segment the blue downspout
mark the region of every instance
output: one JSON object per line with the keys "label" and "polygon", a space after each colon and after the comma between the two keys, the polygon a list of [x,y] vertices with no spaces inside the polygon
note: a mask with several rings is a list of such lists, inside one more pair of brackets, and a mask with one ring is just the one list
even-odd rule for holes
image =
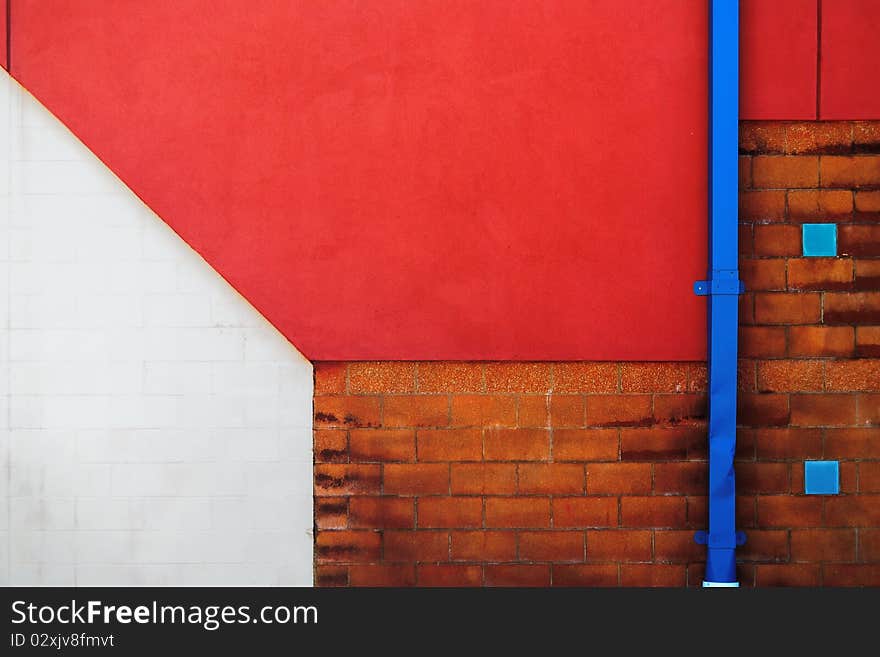
{"label": "blue downspout", "polygon": [[695,283],[695,293],[708,296],[709,440],[709,530],[697,534],[697,541],[708,546],[704,587],[737,587],[735,548],[745,537],[735,529],[735,499],[734,458],[736,434],[738,296],[743,290],[738,271],[738,128],[739,68],[739,0],[710,0],[710,91],[711,105],[709,151],[710,163],[710,233],[709,280]]}

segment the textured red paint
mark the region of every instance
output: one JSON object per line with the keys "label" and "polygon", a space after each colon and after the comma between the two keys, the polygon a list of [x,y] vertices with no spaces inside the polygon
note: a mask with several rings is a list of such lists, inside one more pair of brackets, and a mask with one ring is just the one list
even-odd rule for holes
{"label": "textured red paint", "polygon": [[877,65],[880,60],[880,39],[877,34],[880,29],[880,4],[875,0],[834,0],[824,2],[822,6],[822,33],[821,90],[820,119],[875,119],[880,117],[880,87],[877,83]]}
{"label": "textured red paint", "polygon": [[742,119],[810,119],[816,117],[817,47],[817,0],[741,0],[741,90],[740,111]]}
{"label": "textured red paint", "polygon": [[[266,0],[257,7],[230,0],[156,0],[146,3],[16,0],[13,15],[13,73],[190,244],[311,359],[687,360],[704,357],[704,301],[691,295],[691,282],[705,273],[707,5],[704,0],[521,1],[513,12],[505,0],[360,3],[343,0],[302,5]],[[815,119],[821,90],[821,118],[880,118],[880,86],[871,83],[880,48],[875,32],[880,6],[873,0],[824,2],[820,30],[818,0],[742,0],[741,116],[746,119]],[[790,179],[785,157],[754,162],[755,185],[815,187],[814,178]],[[775,124],[753,146],[766,154],[809,153],[815,148]],[[781,220],[780,193],[765,193],[745,210]],[[830,170],[822,185],[840,186]],[[877,184],[869,171],[860,186]]]}
{"label": "textured red paint", "polygon": [[617,359],[666,360],[705,357],[705,300],[692,295],[692,282],[706,275],[706,183],[707,3],[703,0],[557,0],[522,0],[513,10],[508,0],[425,0],[403,3],[332,1],[306,4],[267,0],[257,5],[226,0],[157,0],[147,3],[18,0],[15,4],[13,73],[129,186],[311,359]]}

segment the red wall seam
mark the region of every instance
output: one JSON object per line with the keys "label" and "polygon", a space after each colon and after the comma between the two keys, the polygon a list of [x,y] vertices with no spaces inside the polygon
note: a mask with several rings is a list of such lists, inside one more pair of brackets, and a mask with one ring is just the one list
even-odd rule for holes
{"label": "red wall seam", "polygon": [[822,0],[817,0],[816,6],[817,12],[817,36],[816,59],[816,97],[815,95],[816,108],[815,119],[822,119],[821,110],[822,59],[822,26],[823,22],[822,11]]}

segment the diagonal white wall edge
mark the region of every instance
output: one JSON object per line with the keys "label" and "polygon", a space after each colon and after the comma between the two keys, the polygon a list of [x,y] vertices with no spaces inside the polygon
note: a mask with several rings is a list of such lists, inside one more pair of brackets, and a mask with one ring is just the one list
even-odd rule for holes
{"label": "diagonal white wall edge", "polygon": [[0,583],[14,585],[312,585],[312,367],[308,361],[111,173],[43,107],[0,70],[0,492]]}

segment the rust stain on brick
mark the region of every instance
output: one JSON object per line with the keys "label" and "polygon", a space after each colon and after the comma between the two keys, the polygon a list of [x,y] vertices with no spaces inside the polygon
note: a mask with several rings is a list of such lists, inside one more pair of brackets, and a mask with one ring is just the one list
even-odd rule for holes
{"label": "rust stain on brick", "polygon": [[380,485],[379,465],[340,464],[317,464],[315,468],[314,481],[317,495],[345,495],[357,493],[377,493]]}
{"label": "rust stain on brick", "polygon": [[340,488],[346,484],[346,477],[335,477],[324,474],[317,474],[315,477],[315,482],[320,486],[324,488]]}
{"label": "rust stain on brick", "polygon": [[315,582],[315,586],[322,587],[341,587],[348,586],[349,581],[348,576],[348,571],[347,567],[322,566],[316,567]]}
{"label": "rust stain on brick", "polygon": [[317,547],[317,553],[319,557],[353,555],[360,552],[362,548],[352,545],[343,545],[338,544],[334,545],[323,545]]}
{"label": "rust stain on brick", "polygon": [[880,154],[880,122],[876,121],[860,121],[854,123],[853,129],[854,143],[854,151],[857,153],[863,153]]}
{"label": "rust stain on brick", "polygon": [[622,453],[622,459],[638,461],[669,459],[681,459],[686,457],[686,450],[674,447],[669,447],[665,448],[658,448],[639,450],[641,449],[632,449]]}
{"label": "rust stain on brick", "polygon": [[346,458],[348,453],[344,450],[337,450],[328,448],[318,451],[319,460],[331,462]]}
{"label": "rust stain on brick", "polygon": [[348,504],[344,501],[327,501],[325,500],[320,503],[320,512],[329,514],[344,513],[348,511]]}
{"label": "rust stain on brick", "polygon": [[852,291],[880,291],[880,276],[866,276],[864,277],[856,276],[855,280],[852,285]]}

